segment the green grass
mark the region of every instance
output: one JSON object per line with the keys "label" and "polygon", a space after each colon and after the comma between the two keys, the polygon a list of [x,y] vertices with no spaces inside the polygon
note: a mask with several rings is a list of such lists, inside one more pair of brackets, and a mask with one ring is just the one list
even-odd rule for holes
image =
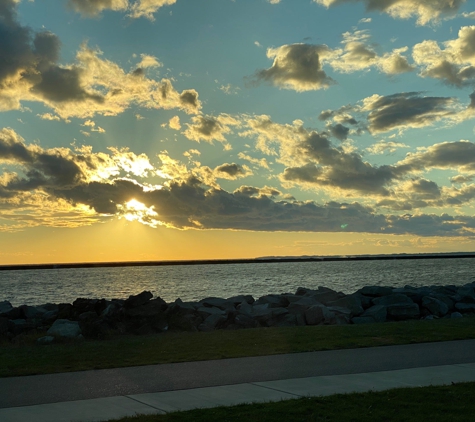
{"label": "green grass", "polygon": [[165,363],[216,359],[338,349],[465,339],[475,338],[475,317],[467,317],[459,319],[443,319],[431,321],[413,321],[359,325],[270,328],[264,328],[233,331],[220,330],[206,333],[191,333],[187,332],[169,333],[151,336],[127,336],[98,341],[88,341],[40,346],[35,345],[34,341],[39,335],[28,337],[16,344],[3,344],[0,348],[0,377],[53,373]]}
{"label": "green grass", "polygon": [[120,419],[120,422],[227,422],[274,422],[278,421],[287,422],[333,422],[390,422],[394,421],[415,422],[427,421],[436,422],[464,422],[474,420],[475,408],[475,383],[462,383],[449,386],[395,389],[382,392],[359,393],[316,398],[308,398],[270,403],[206,409],[172,413],[164,415],[131,417]]}

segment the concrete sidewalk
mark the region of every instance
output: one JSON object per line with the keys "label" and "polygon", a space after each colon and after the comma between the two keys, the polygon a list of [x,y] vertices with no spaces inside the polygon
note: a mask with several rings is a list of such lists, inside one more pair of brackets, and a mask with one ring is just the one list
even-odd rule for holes
{"label": "concrete sidewalk", "polygon": [[[101,421],[139,414],[161,414],[172,411],[256,402],[266,402],[310,396],[321,396],[342,393],[385,390],[393,388],[451,384],[457,382],[475,381],[475,340],[462,341],[295,354],[164,365],[71,373],[29,377],[5,378],[0,380],[0,422],[12,422]],[[148,372],[156,382],[151,384],[151,377],[142,377],[142,385],[132,374],[142,376]],[[172,377],[173,373],[179,378],[175,386],[163,375]],[[187,373],[190,381],[186,383],[180,377]],[[88,386],[82,385],[79,381],[88,379]],[[274,366],[277,362],[288,366]],[[125,387],[127,380],[133,384]],[[103,388],[109,382],[110,389]],[[245,372],[253,368],[252,374]],[[235,376],[228,375],[230,369]],[[118,381],[119,389],[113,384]],[[274,374],[269,371],[273,365]]]}

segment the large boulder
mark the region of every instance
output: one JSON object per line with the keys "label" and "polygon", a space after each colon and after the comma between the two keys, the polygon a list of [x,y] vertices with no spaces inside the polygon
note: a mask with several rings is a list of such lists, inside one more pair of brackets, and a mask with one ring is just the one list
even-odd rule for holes
{"label": "large boulder", "polygon": [[440,317],[444,316],[448,313],[449,309],[445,303],[440,300],[433,297],[427,296],[423,296],[421,303],[422,308],[427,310],[431,314],[435,316]]}
{"label": "large boulder", "polygon": [[414,304],[414,303],[410,298],[403,294],[397,293],[396,294],[384,295],[386,296],[378,297],[373,299],[373,304],[376,305],[382,305],[384,306],[396,304]]}
{"label": "large boulder", "polygon": [[460,302],[455,304],[455,309],[461,313],[475,312],[475,303],[468,303]]}
{"label": "large boulder", "polygon": [[147,303],[153,296],[151,292],[149,291],[144,291],[136,295],[130,295],[128,299],[124,301],[124,307],[129,308],[130,308],[143,305]]}
{"label": "large boulder", "polygon": [[305,310],[311,307],[317,305],[322,306],[324,305],[315,298],[316,297],[310,296],[304,296],[299,299],[299,300],[291,302],[288,306],[287,308],[289,312],[296,314],[302,314],[306,311]]}
{"label": "large boulder", "polygon": [[457,290],[457,294],[459,297],[457,301],[459,302],[468,303],[475,303],[475,291],[472,285],[466,285],[461,287]]}
{"label": "large boulder", "polygon": [[0,316],[2,316],[7,313],[13,309],[13,307],[9,301],[4,301],[0,302]]}
{"label": "large boulder", "polygon": [[255,300],[252,295],[237,295],[239,296],[234,296],[227,299],[228,302],[232,302],[236,306],[241,303],[243,302],[247,302],[249,304],[253,304]]}
{"label": "large boulder", "polygon": [[34,306],[22,305],[20,308],[24,318],[27,319],[41,319],[47,311],[47,310],[43,308],[38,306]]}
{"label": "large boulder", "polygon": [[259,326],[258,322],[253,318],[249,315],[243,314],[244,313],[240,313],[236,315],[234,319],[234,323],[238,325],[241,328],[254,328]]}
{"label": "large boulder", "polygon": [[73,315],[78,316],[85,312],[95,312],[99,315],[107,306],[107,302],[103,299],[78,298],[72,303],[73,309]]}
{"label": "large boulder", "polygon": [[80,322],[61,319],[57,319],[47,332],[47,335],[56,336],[66,338],[78,338],[81,334],[81,330],[79,324]]}
{"label": "large boulder", "polygon": [[289,304],[289,302],[285,296],[281,295],[274,294],[271,294],[260,297],[255,303],[254,301],[254,305],[268,304],[271,308],[287,307]]}
{"label": "large boulder", "polygon": [[328,307],[340,307],[345,308],[350,310],[352,316],[357,316],[361,315],[364,311],[361,300],[361,296],[356,294],[352,294],[328,303],[327,304]]}
{"label": "large boulder", "polygon": [[370,308],[367,309],[361,316],[365,318],[370,318],[374,321],[371,322],[385,322],[387,317],[387,307],[382,305],[375,305]]}
{"label": "large boulder", "polygon": [[153,318],[163,314],[167,308],[166,302],[159,297],[157,298],[146,302],[145,304],[129,308],[126,308],[125,313],[126,316],[132,318]]}
{"label": "large boulder", "polygon": [[204,319],[208,318],[211,315],[226,315],[226,312],[218,308],[214,307],[204,307],[204,306],[197,309],[196,313],[202,317]]}
{"label": "large boulder", "polygon": [[399,321],[400,320],[415,319],[420,316],[420,311],[419,307],[416,303],[410,302],[412,303],[399,303],[395,304],[387,305],[387,313],[389,318]]}
{"label": "large boulder", "polygon": [[358,293],[362,294],[362,295],[374,297],[379,297],[389,295],[393,293],[392,288],[383,286],[366,286],[359,290],[358,289]]}
{"label": "large boulder", "polygon": [[198,326],[198,330],[201,331],[212,331],[219,328],[222,328],[227,319],[225,315],[212,314],[207,317],[203,322],[203,323]]}
{"label": "large boulder", "polygon": [[304,314],[306,325],[317,325],[321,324],[330,317],[329,311],[325,306],[321,305],[313,305],[305,310]]}

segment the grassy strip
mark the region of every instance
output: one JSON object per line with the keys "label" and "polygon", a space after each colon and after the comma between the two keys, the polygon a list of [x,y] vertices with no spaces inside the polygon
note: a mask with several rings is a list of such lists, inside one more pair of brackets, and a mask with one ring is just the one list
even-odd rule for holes
{"label": "grassy strip", "polygon": [[317,326],[251,329],[234,331],[219,330],[207,333],[169,333],[151,336],[127,336],[100,341],[89,341],[41,346],[34,345],[34,337],[20,344],[4,344],[0,349],[0,377],[53,373],[165,363],[216,359],[338,349],[466,339],[475,338],[475,318],[467,317],[459,319],[443,319],[431,321],[409,321],[393,323],[335,326]]}
{"label": "grassy strip", "polygon": [[342,422],[382,422],[398,421],[413,422],[427,421],[436,422],[463,422],[473,420],[475,409],[475,383],[462,383],[449,386],[395,389],[382,392],[358,393],[317,398],[308,398],[270,403],[214,408],[172,413],[164,415],[142,416],[120,419],[120,422],[225,422],[274,422],[278,421],[287,422],[300,422],[304,421],[313,422]]}

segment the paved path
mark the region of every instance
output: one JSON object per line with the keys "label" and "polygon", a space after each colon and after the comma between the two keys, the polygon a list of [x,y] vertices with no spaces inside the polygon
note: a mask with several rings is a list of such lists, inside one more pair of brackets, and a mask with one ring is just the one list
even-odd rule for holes
{"label": "paved path", "polygon": [[208,407],[258,401],[272,401],[307,396],[323,395],[356,391],[382,390],[396,387],[447,384],[452,382],[475,381],[475,340],[459,341],[292,354],[125,368],[0,379],[0,422],[43,421],[99,421],[142,413],[161,413],[198,407]]}

